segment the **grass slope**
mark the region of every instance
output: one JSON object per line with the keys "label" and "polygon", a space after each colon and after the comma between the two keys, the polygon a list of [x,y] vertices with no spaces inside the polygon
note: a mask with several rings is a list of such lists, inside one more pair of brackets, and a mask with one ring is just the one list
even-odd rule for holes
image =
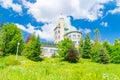
{"label": "grass slope", "polygon": [[34,62],[27,59],[23,57],[19,56],[19,61],[15,61],[15,56],[6,56],[8,57],[0,58],[0,80],[120,80],[120,64],[109,64],[103,65],[105,64],[100,64],[92,62],[89,60],[81,59],[79,63],[73,64],[66,62],[62,61],[61,62],[59,58],[54,58],[46,59],[40,62]]}

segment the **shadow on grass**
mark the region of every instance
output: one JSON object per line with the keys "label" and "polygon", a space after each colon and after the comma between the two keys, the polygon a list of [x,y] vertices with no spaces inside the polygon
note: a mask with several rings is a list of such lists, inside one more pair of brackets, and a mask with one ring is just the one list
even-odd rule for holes
{"label": "shadow on grass", "polygon": [[3,65],[5,66],[0,66],[0,70],[4,69],[8,66]]}

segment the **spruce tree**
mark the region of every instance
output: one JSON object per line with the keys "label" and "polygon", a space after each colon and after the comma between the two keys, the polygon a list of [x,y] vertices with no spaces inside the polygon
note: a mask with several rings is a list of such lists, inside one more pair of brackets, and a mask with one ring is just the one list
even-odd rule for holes
{"label": "spruce tree", "polygon": [[83,48],[83,52],[82,57],[85,58],[90,58],[91,53],[91,49],[92,45],[89,34],[86,34],[85,39],[84,45]]}
{"label": "spruce tree", "polygon": [[82,38],[80,38],[79,45],[79,57],[81,57],[83,53],[83,49],[84,43]]}
{"label": "spruce tree", "polygon": [[94,37],[94,41],[92,46],[91,57],[92,61],[96,61],[95,62],[97,61],[97,56],[99,53],[99,49],[101,48],[100,37],[100,33],[98,29],[95,29],[94,32],[95,36]]}
{"label": "spruce tree", "polygon": [[105,48],[101,47],[99,50],[97,57],[97,62],[105,64],[109,63],[110,61],[109,54],[108,56],[107,52]]}
{"label": "spruce tree", "polygon": [[24,51],[24,55],[29,59],[35,61],[39,61],[40,60],[41,48],[41,44],[39,40],[39,37],[36,37],[33,33],[30,37],[29,41],[27,42],[26,42]]}
{"label": "spruce tree", "polygon": [[99,41],[97,40],[95,40],[92,46],[91,57],[92,61],[96,61],[95,62],[97,61],[97,56],[99,52],[99,50],[101,47],[101,45]]}

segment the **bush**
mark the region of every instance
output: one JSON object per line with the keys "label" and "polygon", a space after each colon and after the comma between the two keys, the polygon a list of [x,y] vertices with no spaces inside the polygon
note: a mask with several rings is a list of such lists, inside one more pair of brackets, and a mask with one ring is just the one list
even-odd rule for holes
{"label": "bush", "polygon": [[67,55],[66,53],[65,60],[66,60],[72,63],[75,63],[79,61],[79,54],[77,50],[73,47],[70,47],[68,50]]}
{"label": "bush", "polygon": [[56,53],[53,53],[52,56],[52,58],[55,58],[60,56]]}
{"label": "bush", "polygon": [[65,56],[67,53],[69,48],[74,45],[71,39],[67,38],[65,38],[65,39],[61,41],[58,45],[58,53],[60,57],[65,57]]}
{"label": "bush", "polygon": [[112,48],[112,53],[110,54],[111,56],[111,62],[114,63],[118,63],[116,64],[120,63],[120,40],[115,40],[114,44]]}
{"label": "bush", "polygon": [[110,59],[108,54],[107,53],[106,49],[104,48],[100,48],[99,53],[98,51],[97,62],[105,64],[109,63]]}

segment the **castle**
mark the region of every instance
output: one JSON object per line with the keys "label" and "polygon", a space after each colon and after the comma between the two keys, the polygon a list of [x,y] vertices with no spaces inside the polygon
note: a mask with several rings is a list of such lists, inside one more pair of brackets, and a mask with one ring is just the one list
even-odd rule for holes
{"label": "castle", "polygon": [[[80,39],[82,37],[82,33],[79,31],[72,29],[68,26],[67,26],[65,22],[64,17],[60,17],[57,25],[54,30],[54,44],[59,44],[61,40],[64,40],[64,38],[70,38],[73,42],[74,43],[76,48],[78,48]],[[42,50],[44,56],[49,57],[53,56],[52,55],[52,54],[57,53],[57,48],[55,45],[51,44],[51,45],[46,44],[48,45],[44,45],[42,46],[43,50],[42,48],[43,52]]]}

